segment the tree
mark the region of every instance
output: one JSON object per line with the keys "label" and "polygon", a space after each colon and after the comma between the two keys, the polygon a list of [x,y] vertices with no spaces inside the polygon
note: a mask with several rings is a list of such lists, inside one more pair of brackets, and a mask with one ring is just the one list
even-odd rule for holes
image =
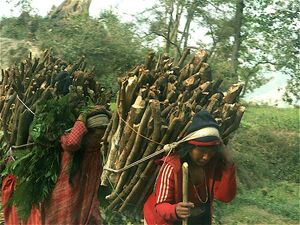
{"label": "tree", "polygon": [[253,3],[246,5],[245,36],[246,36],[245,45],[250,47],[256,52],[251,56],[255,58],[256,64],[263,66],[265,70],[272,71],[277,71],[281,73],[281,76],[288,76],[289,80],[286,89],[284,100],[292,104],[298,102],[300,99],[299,93],[300,93],[299,83],[300,79],[299,64],[299,35],[297,32],[297,27],[300,22],[298,15],[298,4],[294,1],[272,0],[266,0],[262,1],[256,1]]}
{"label": "tree", "polygon": [[21,13],[24,12],[29,13],[35,10],[34,9],[32,6],[32,0],[6,0],[6,2],[10,4],[14,4],[15,9],[16,8],[20,8]]}
{"label": "tree", "polygon": [[[291,79],[288,83],[285,100],[290,102],[299,100],[299,79],[300,81],[297,59],[299,56],[299,40],[296,27],[299,22],[297,18],[297,7],[294,1],[270,0],[247,2],[243,4],[243,0],[238,0],[234,3],[223,1],[213,1],[212,10],[208,11],[207,8],[203,8],[202,16],[198,18],[200,22],[209,28],[208,36],[209,34],[213,41],[211,49],[211,53],[210,63],[218,73],[222,73],[226,79],[230,79],[243,81],[245,85],[243,91],[242,96],[267,82],[264,74],[273,71],[280,71],[284,75],[288,75]],[[226,10],[226,13],[222,12],[219,6]],[[228,58],[230,59],[232,65],[228,65]]]}
{"label": "tree", "polygon": [[232,58],[232,64],[234,76],[238,78],[238,73],[237,75],[239,64],[239,60],[238,62],[239,54],[242,42],[241,32],[242,26],[243,17],[244,1],[242,0],[236,0],[235,14],[234,21],[234,40]]}
{"label": "tree", "polygon": [[149,31],[148,35],[154,35],[154,40],[157,36],[163,38],[164,46],[164,52],[168,54],[174,55],[176,58],[180,57],[184,48],[187,47],[190,36],[190,29],[195,15],[197,11],[201,6],[206,4],[206,1],[202,2],[197,0],[160,0],[158,4],[154,5],[151,9],[145,11],[148,13],[150,12],[154,18],[149,20],[148,16],[144,18],[139,17],[139,21],[143,23],[149,24]]}
{"label": "tree", "polygon": [[49,14],[48,16],[52,18],[57,18],[55,17],[61,18],[70,17],[68,16],[77,15],[84,15],[88,16],[89,14],[89,8],[92,0],[64,0],[58,7],[53,9]]}

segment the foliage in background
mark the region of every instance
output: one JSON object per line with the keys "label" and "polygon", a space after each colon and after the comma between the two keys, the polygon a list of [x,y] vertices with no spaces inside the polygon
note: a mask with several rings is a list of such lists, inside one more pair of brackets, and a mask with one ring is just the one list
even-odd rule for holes
{"label": "foliage in background", "polygon": [[116,15],[111,11],[104,11],[97,20],[86,16],[75,16],[64,19],[48,18],[44,18],[37,16],[31,16],[24,14],[22,18],[6,18],[2,19],[0,24],[2,37],[30,40],[41,49],[52,48],[54,53],[66,61],[74,61],[83,55],[86,57],[87,64],[95,67],[97,78],[101,80],[104,85],[116,89],[117,85],[116,81],[118,76],[132,68],[136,63],[141,63],[147,50],[143,46],[142,42],[135,33],[137,29],[131,23],[122,23]]}
{"label": "foliage in background", "polygon": [[32,0],[6,0],[7,3],[12,4],[13,4],[15,8],[18,8],[21,12],[25,12],[28,13],[34,11],[34,8],[32,6]]}
{"label": "foliage in background", "polygon": [[266,71],[276,71],[282,73],[282,76],[287,76],[289,79],[285,94],[284,100],[289,103],[297,103],[300,99],[300,82],[299,62],[300,50],[299,34],[298,32],[300,21],[298,14],[299,10],[299,5],[296,1],[274,0],[264,0],[246,3],[245,23],[244,30],[245,47],[252,49],[245,58],[245,62],[250,61],[254,62],[255,65],[264,67]]}
{"label": "foliage in background", "polygon": [[[226,89],[230,83],[239,81],[244,82],[245,86],[242,93],[242,96],[265,84],[268,80],[265,75],[279,70],[282,76],[288,76],[290,79],[286,88],[286,92],[284,100],[290,103],[295,103],[300,100],[299,93],[299,84],[300,80],[299,67],[297,61],[299,57],[299,39],[297,33],[297,27],[300,23],[298,15],[297,4],[295,1],[274,0],[257,0],[249,2],[242,0],[237,0],[233,1],[223,0],[200,1],[194,0],[159,0],[158,3],[151,8],[146,10],[143,15],[138,17],[138,22],[149,27],[146,37],[152,36],[154,41],[163,40],[164,46],[164,51],[177,57],[181,54],[184,47],[189,46],[196,49],[200,46],[209,50],[211,54],[209,60],[213,70],[213,74],[226,80],[224,84]],[[201,37],[196,36],[200,31],[204,31],[203,35],[210,38],[211,42],[210,44],[201,41]],[[194,41],[198,42],[196,46],[190,46]]]}

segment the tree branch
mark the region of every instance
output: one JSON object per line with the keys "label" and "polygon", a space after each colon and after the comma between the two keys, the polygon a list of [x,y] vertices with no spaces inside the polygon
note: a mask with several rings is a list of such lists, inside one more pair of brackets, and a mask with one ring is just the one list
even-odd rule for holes
{"label": "tree branch", "polygon": [[175,43],[170,40],[168,40],[168,38],[163,34],[159,33],[155,31],[151,31],[151,33],[147,35],[150,35],[152,33],[158,36],[160,36],[164,38],[171,44],[176,47],[176,48],[178,52],[180,57],[181,57],[182,54],[179,46]]}

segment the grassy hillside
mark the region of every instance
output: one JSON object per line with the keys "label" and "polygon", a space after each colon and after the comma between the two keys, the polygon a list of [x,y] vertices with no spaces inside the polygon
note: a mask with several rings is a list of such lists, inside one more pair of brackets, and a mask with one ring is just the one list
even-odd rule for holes
{"label": "grassy hillside", "polygon": [[240,128],[231,141],[230,146],[234,154],[237,166],[238,182],[239,185],[238,194],[235,200],[229,204],[220,203],[216,202],[215,211],[215,216],[216,224],[300,224],[299,185],[299,171],[300,167],[299,158],[299,109],[281,109],[270,107],[248,107],[241,124]]}

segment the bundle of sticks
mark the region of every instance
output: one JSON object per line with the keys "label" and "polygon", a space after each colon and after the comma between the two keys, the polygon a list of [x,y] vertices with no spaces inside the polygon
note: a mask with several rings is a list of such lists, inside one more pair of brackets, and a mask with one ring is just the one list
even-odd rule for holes
{"label": "bundle of sticks", "polygon": [[86,67],[85,57],[81,57],[77,62],[72,65],[61,59],[54,56],[51,50],[45,50],[41,58],[33,58],[31,52],[27,58],[18,65],[12,66],[6,69],[1,69],[0,96],[0,105],[1,125],[0,129],[2,133],[0,137],[0,143],[6,143],[5,149],[8,150],[9,147],[26,145],[29,137],[29,128],[39,103],[46,100],[63,96],[68,93],[72,93],[73,99],[84,98],[89,98],[97,104],[105,105],[111,101],[112,93],[106,90],[95,80],[95,74],[94,70],[88,71]]}
{"label": "bundle of sticks", "polygon": [[119,90],[117,98],[116,109],[104,136],[102,149],[105,156],[105,169],[102,175],[102,184],[112,186],[111,194],[105,197],[110,201],[107,210],[130,211],[134,208],[140,210],[148,194],[152,189],[159,169],[154,162],[155,157],[141,163],[135,163],[144,160],[149,156],[162,151],[165,144],[171,143],[184,137],[193,116],[198,110],[205,110],[211,113],[219,124],[222,138],[226,145],[233,131],[238,128],[245,109],[238,101],[242,88],[242,84],[234,84],[225,92],[218,91],[223,80],[212,80],[211,69],[206,62],[208,54],[205,50],[199,50],[187,61],[191,49],[186,49],[180,60],[176,62],[171,58],[165,55],[160,56],[156,59],[154,52],[148,54],[145,65],[138,65],[119,80]]}

